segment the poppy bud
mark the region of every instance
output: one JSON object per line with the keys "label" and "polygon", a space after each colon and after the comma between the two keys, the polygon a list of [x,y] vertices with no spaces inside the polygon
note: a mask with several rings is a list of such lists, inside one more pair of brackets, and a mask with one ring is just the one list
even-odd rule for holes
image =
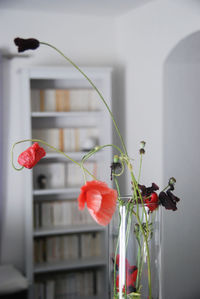
{"label": "poppy bud", "polygon": [[141,141],[140,144],[140,150],[139,151],[141,155],[144,154],[145,154],[145,150],[144,150],[146,142],[145,141]]}
{"label": "poppy bud", "polygon": [[14,42],[15,44],[18,48],[18,52],[23,52],[27,50],[33,50],[39,47],[40,43],[38,40],[33,38],[25,39],[17,37],[17,38],[14,39]]}

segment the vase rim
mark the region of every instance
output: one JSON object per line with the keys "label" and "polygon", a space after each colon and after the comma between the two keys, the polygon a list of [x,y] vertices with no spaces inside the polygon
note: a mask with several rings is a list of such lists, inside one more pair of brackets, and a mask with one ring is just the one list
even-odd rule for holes
{"label": "vase rim", "polygon": [[[122,196],[118,196],[118,200],[119,199],[125,203],[126,203],[134,196],[130,195],[126,195]],[[140,199],[138,199],[138,205],[140,206],[144,205],[145,206],[149,206],[147,207],[151,206],[155,206],[155,203],[145,202],[143,200],[143,205]],[[160,203],[160,202],[158,202],[157,204],[159,207]]]}

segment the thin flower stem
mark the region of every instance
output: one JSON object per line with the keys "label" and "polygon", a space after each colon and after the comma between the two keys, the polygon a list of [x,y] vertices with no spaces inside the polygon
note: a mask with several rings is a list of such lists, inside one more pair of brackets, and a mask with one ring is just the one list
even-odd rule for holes
{"label": "thin flower stem", "polygon": [[81,163],[79,163],[66,154],[60,150],[52,146],[46,142],[42,140],[38,139],[25,139],[14,143],[12,147],[11,153],[12,165],[14,169],[19,171],[23,169],[25,167],[20,168],[16,168],[13,161],[13,155],[14,147],[18,144],[25,142],[37,142],[41,143],[57,152],[61,154],[74,163],[78,166],[80,167],[86,172],[95,180],[97,180],[98,179],[85,168],[81,166]]}
{"label": "thin flower stem", "polygon": [[[116,247],[115,251],[114,262],[114,294],[115,298],[117,296],[116,283],[116,260],[119,243],[119,240],[120,234],[119,234],[121,222],[121,216],[119,211],[119,220],[118,235]],[[116,178],[117,177],[114,177],[114,181],[117,189],[118,194],[118,198],[120,198],[120,190],[118,182]]]}
{"label": "thin flower stem", "polygon": [[94,89],[98,94],[102,101],[106,107],[110,115],[114,125],[117,133],[121,141],[122,146],[126,155],[127,155],[127,151],[123,138],[117,125],[112,112],[108,105],[103,96],[99,90],[96,86],[86,74],[69,58],[65,55],[64,54],[64,53],[54,46],[48,43],[44,42],[41,42],[39,43],[50,47],[56,51],[62,56],[72,65],[84,76]]}
{"label": "thin flower stem", "polygon": [[140,154],[140,164],[139,168],[138,181],[137,179],[138,185],[140,180],[141,175],[142,163],[142,158],[143,154]]}
{"label": "thin flower stem", "polygon": [[91,156],[104,148],[108,147],[112,147],[116,149],[120,152],[121,155],[123,155],[123,153],[121,149],[117,146],[113,144],[108,144],[101,146],[97,146],[97,147],[93,149],[89,152],[82,158],[82,162],[84,162],[91,157]]}
{"label": "thin flower stem", "polygon": [[115,250],[114,263],[114,295],[117,299],[117,295],[116,282],[116,263],[117,253],[119,245],[119,240],[120,234],[119,234],[121,222],[121,216],[119,211],[119,223],[118,232],[118,236]]}
{"label": "thin flower stem", "polygon": [[115,176],[114,179],[114,180],[116,187],[118,195],[118,199],[119,198],[121,197],[119,184]]}
{"label": "thin flower stem", "polygon": [[144,241],[142,245],[142,251],[140,248],[141,253],[142,253],[140,257],[140,263],[139,261],[138,271],[136,283],[136,289],[139,287],[141,279],[143,265],[144,263],[143,253],[144,249]]}
{"label": "thin flower stem", "polygon": [[137,219],[139,225],[143,235],[145,244],[146,246],[147,256],[148,272],[148,277],[149,293],[149,299],[152,299],[151,281],[151,277],[150,262],[150,257],[149,250],[148,241],[148,237],[146,235],[142,226],[142,224],[138,215],[133,210],[133,213]]}
{"label": "thin flower stem", "polygon": [[[138,221],[138,223],[141,229],[142,233],[144,237],[144,240],[146,245],[147,255],[148,271],[148,275],[149,293],[149,299],[152,299],[151,294],[151,276],[150,263],[150,259],[148,243],[149,227],[148,221],[147,214],[144,204],[143,199],[141,195],[140,190],[139,190],[137,182],[135,178],[132,169],[131,172],[131,177],[133,182],[134,192],[136,195],[137,210],[136,214],[133,210],[133,213],[136,217]],[[145,214],[146,225],[147,231],[147,236],[146,236],[139,216],[138,209],[139,205],[138,204],[137,192],[138,193],[142,204],[144,214]]]}
{"label": "thin flower stem", "polygon": [[162,191],[163,192],[169,187],[169,183]]}

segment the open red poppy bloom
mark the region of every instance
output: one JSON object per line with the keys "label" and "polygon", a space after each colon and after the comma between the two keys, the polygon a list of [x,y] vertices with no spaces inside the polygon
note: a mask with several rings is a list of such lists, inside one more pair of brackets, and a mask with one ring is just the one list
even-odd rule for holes
{"label": "open red poppy bloom", "polygon": [[37,142],[35,143],[19,155],[18,159],[18,163],[26,168],[30,169],[34,167],[46,154],[45,150],[42,147],[41,148]]}
{"label": "open red poppy bloom", "polygon": [[153,192],[149,198],[145,199],[144,200],[144,201],[149,209],[151,211],[149,212],[153,212],[156,208],[157,209],[159,205],[158,201],[158,197],[157,193]]}
{"label": "open red poppy bloom", "polygon": [[79,210],[83,210],[86,204],[89,211],[89,212],[96,222],[100,224],[105,226],[109,224],[114,213],[116,208],[117,195],[117,191],[108,187],[106,183],[99,181],[87,181],[85,185],[81,187],[81,192],[78,198],[79,206]]}

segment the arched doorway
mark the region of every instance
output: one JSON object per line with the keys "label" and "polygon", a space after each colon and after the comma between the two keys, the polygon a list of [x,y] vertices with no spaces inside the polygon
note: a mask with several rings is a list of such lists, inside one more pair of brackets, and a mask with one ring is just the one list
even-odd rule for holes
{"label": "arched doorway", "polygon": [[196,299],[200,298],[200,286],[199,282],[200,272],[200,197],[199,193],[200,181],[200,31],[190,35],[178,43],[172,50],[165,61],[164,68],[164,96],[163,127],[164,137],[163,141],[164,155],[163,165],[165,182],[171,176],[177,177],[177,187],[174,194],[180,195],[181,199],[179,206],[179,212],[164,212],[164,230],[163,251],[163,271],[164,299],[172,298],[175,299]]}

